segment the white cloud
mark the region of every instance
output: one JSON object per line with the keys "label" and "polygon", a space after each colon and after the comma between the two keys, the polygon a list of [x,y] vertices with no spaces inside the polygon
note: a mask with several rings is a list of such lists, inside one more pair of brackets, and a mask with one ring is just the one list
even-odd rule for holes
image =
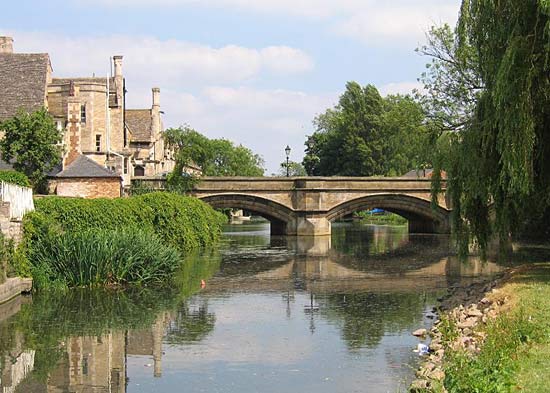
{"label": "white cloud", "polygon": [[384,96],[391,94],[411,94],[414,89],[419,90],[423,90],[423,85],[419,82],[414,82],[406,81],[404,82],[399,82],[389,83],[384,85],[379,88],[381,95]]}
{"label": "white cloud", "polygon": [[277,170],[279,163],[283,161],[285,145],[289,144],[293,150],[291,160],[301,161],[303,155],[305,136],[312,133],[311,122],[316,115],[337,102],[337,94],[309,94],[301,91],[277,90],[263,90],[245,87],[206,87],[191,98],[187,95],[177,95],[167,101],[163,94],[162,107],[166,112],[165,125],[177,126],[186,123],[212,138],[226,138],[249,147],[255,152],[263,156],[268,170],[267,174]]}
{"label": "white cloud", "polygon": [[100,4],[106,7],[162,7],[186,8],[197,7],[219,8],[232,10],[236,9],[257,13],[287,15],[318,19],[332,31],[338,34],[358,40],[368,45],[413,46],[423,40],[425,31],[433,24],[447,23],[454,24],[457,19],[460,4],[460,0],[394,0],[390,2],[375,0],[199,0],[157,0],[153,3],[149,0],[73,0],[74,2],[88,4],[93,2],[94,6]]}
{"label": "white cloud", "polygon": [[340,34],[354,38],[370,46],[390,45],[395,46],[413,47],[424,40],[425,33],[433,24],[449,23],[453,25],[457,19],[458,12],[456,4],[448,4],[442,3],[425,4],[425,8],[410,4],[401,6],[384,4],[361,11],[334,26],[334,31]]}
{"label": "white cloud", "polygon": [[124,72],[130,83],[145,81],[151,85],[199,86],[205,83],[220,84],[240,83],[265,74],[287,75],[307,72],[314,67],[313,60],[305,53],[300,50],[286,46],[274,46],[258,49],[229,45],[218,48],[177,40],[160,40],[148,37],[111,36],[89,37],[79,37],[42,33],[14,32],[10,34],[15,38],[15,50],[21,52],[48,52],[51,57],[55,76],[70,76],[105,75],[109,70],[109,57],[118,54],[124,54]]}

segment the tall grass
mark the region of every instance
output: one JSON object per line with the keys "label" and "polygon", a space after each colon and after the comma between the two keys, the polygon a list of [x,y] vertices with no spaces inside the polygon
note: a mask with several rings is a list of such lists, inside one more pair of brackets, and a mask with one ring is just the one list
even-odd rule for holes
{"label": "tall grass", "polygon": [[[487,339],[478,355],[473,355],[462,350],[445,352],[445,371],[446,375],[444,383],[447,391],[464,393],[477,392],[510,392],[516,383],[516,372],[518,368],[518,354],[521,358],[523,345],[537,338],[536,327],[522,311],[519,310],[513,313],[500,316],[489,324],[486,329]],[[451,336],[448,332],[444,333],[447,337]]]}
{"label": "tall grass", "polygon": [[38,289],[45,287],[72,287],[133,284],[138,285],[152,285],[164,283],[170,280],[181,262],[181,255],[176,249],[165,244],[151,231],[129,227],[120,229],[95,229],[78,232],[67,232],[46,238],[34,245],[30,259],[33,278]]}

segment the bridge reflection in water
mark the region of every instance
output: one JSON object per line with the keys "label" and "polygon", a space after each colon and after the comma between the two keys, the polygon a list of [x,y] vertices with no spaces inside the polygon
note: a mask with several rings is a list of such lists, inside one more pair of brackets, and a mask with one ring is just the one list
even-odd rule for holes
{"label": "bridge reflection in water", "polygon": [[432,236],[410,235],[406,230],[396,237],[395,228],[387,227],[374,227],[366,250],[361,248],[341,250],[333,246],[339,231],[334,236],[304,237],[285,237],[266,239],[266,243],[285,248],[293,252],[289,258],[281,259],[271,258],[271,263],[266,263],[268,258],[253,258],[241,261],[235,266],[236,272],[227,267],[209,281],[204,293],[263,291],[285,291],[295,289],[326,293],[408,291],[419,289],[420,284],[427,290],[447,287],[461,281],[498,273],[503,268],[493,262],[482,261],[479,257],[470,257],[466,262],[450,254],[450,239],[446,236]]}

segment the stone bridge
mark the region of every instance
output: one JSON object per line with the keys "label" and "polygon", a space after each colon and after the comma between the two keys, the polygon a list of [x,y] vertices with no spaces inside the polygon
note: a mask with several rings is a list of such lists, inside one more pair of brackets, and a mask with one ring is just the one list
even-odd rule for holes
{"label": "stone bridge", "polygon": [[[203,200],[215,208],[233,208],[246,210],[267,218],[271,223],[271,234],[276,235],[290,235],[307,236],[330,235],[332,222],[356,211],[378,208],[401,215],[409,221],[409,232],[414,233],[450,233],[450,209],[444,194],[440,196],[438,206],[431,206],[431,183],[430,179],[400,178],[321,177],[294,177],[287,178],[267,177],[257,178],[235,177],[203,177],[191,194]],[[163,188],[162,180],[150,178],[140,178],[142,182],[154,188]]]}

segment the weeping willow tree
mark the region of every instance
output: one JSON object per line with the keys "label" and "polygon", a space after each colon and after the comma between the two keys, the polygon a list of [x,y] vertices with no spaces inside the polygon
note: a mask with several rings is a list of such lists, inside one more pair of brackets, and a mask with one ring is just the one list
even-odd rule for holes
{"label": "weeping willow tree", "polygon": [[[516,233],[525,221],[539,219],[550,205],[550,0],[463,0],[460,17],[452,40],[448,41],[451,60],[433,58],[440,69],[425,77],[425,85],[435,86],[442,81],[458,81],[454,87],[458,98],[453,102],[463,108],[457,112],[461,116],[460,128],[437,134],[441,160],[436,160],[439,169],[445,169],[448,177],[447,187],[454,205],[454,228],[463,250],[472,242],[478,243],[483,250],[492,234],[496,234],[503,240]],[[474,76],[475,86],[469,86],[459,79],[465,75]],[[441,96],[433,95],[431,103],[442,104]],[[436,192],[440,179],[436,176]],[[446,68],[453,70],[454,74],[446,72]]]}

